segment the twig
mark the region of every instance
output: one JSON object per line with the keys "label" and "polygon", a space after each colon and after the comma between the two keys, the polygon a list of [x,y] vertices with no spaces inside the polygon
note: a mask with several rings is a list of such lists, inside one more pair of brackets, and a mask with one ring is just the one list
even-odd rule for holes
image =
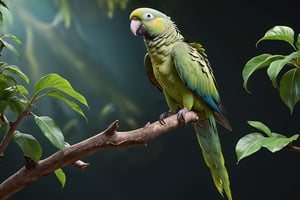
{"label": "twig", "polygon": [[[2,140],[0,144],[0,157],[4,156],[4,152],[13,136],[14,133],[17,127],[22,120],[26,115],[30,114],[30,112],[26,111],[22,112],[18,117],[15,122],[10,123],[10,128],[7,133]],[[7,120],[3,114],[2,116],[2,120]]]}
{"label": "twig", "polygon": [[300,152],[300,147],[295,146],[291,145],[287,145],[284,149],[289,151]]}
{"label": "twig", "polygon": [[81,161],[83,160],[78,160],[74,162],[73,165],[74,166],[78,168],[79,169],[84,169],[91,164]]}
{"label": "twig", "polygon": [[[66,147],[64,151],[59,151],[42,160],[35,166],[29,169],[24,167],[0,184],[0,200],[6,199],[29,184],[43,176],[51,173],[57,169],[77,162],[81,159],[95,153],[100,150],[118,148],[125,148],[145,144],[163,134],[180,126],[180,124],[177,119],[177,115],[173,115],[163,120],[167,123],[163,125],[158,121],[151,124],[149,123],[140,129],[124,132],[118,132],[117,129],[119,126],[118,121],[114,121],[106,130],[98,134],[76,144]],[[198,118],[194,112],[188,112],[185,116],[186,123],[191,122],[195,122]]]}

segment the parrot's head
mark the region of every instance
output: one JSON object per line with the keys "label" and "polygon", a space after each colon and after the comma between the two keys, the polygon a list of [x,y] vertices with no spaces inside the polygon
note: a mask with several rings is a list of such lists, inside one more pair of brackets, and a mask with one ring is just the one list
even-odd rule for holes
{"label": "parrot's head", "polygon": [[130,22],[131,20],[130,27],[131,31],[135,36],[137,35],[141,35],[149,39],[149,38],[153,38],[158,35],[165,31],[166,28],[168,24],[173,23],[168,16],[162,13],[161,12],[151,8],[138,8],[131,12],[130,17]]}

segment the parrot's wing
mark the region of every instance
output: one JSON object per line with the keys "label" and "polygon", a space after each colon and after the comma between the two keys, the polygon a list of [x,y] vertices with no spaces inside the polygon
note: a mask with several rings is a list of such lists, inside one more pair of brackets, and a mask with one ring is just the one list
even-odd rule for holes
{"label": "parrot's wing", "polygon": [[206,103],[213,109],[223,115],[223,111],[219,107],[220,101],[220,97],[217,89],[215,79],[212,70],[208,61],[206,57],[198,51],[198,49],[193,46],[186,43],[179,43],[173,47],[172,52],[172,57],[177,71],[180,77],[187,87],[191,90]]}
{"label": "parrot's wing", "polygon": [[215,111],[215,115],[218,122],[231,131],[231,127],[224,115],[225,114],[218,91],[216,82],[209,62],[204,51],[204,49],[201,45],[197,43],[193,43],[189,44],[184,42],[180,42],[173,47],[171,55],[177,71],[180,77],[187,87],[192,91],[208,105]]}
{"label": "parrot's wing", "polygon": [[149,56],[147,52],[144,58],[144,64],[146,72],[147,75],[149,79],[152,83],[154,85],[162,92],[162,88],[156,79],[154,75],[151,61]]}

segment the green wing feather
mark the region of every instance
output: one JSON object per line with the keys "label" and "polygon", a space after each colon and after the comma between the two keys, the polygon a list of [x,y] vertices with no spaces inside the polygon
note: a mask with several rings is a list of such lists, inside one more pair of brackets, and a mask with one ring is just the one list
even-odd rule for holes
{"label": "green wing feather", "polygon": [[218,123],[219,123],[229,130],[232,130],[231,126],[225,116],[225,112],[221,103],[220,95],[219,95],[215,78],[209,62],[206,56],[204,48],[198,43],[193,43],[189,44],[184,42],[180,42],[173,47],[171,54],[178,74],[187,87],[192,91],[200,98],[209,106],[215,111],[214,114]]}

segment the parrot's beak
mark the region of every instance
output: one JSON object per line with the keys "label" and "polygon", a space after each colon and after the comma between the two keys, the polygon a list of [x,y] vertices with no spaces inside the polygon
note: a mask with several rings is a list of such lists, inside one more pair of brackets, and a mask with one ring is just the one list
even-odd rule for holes
{"label": "parrot's beak", "polygon": [[135,18],[134,17],[131,21],[130,25],[130,29],[132,33],[136,36],[139,34],[137,33],[140,28],[142,24],[140,21]]}
{"label": "parrot's beak", "polygon": [[140,35],[145,35],[147,34],[147,30],[143,23],[139,20],[135,18],[132,18],[131,20],[130,27],[131,31],[135,36]]}

